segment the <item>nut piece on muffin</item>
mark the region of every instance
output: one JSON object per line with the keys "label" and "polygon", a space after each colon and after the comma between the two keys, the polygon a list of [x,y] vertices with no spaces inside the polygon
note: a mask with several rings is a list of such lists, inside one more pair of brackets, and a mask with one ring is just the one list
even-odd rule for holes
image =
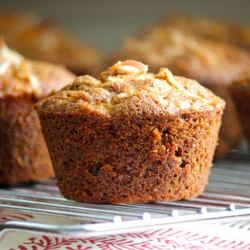
{"label": "nut piece on muffin", "polygon": [[236,106],[242,126],[244,135],[245,135],[247,140],[249,144],[250,142],[250,67],[249,69],[237,78],[230,87],[231,94],[236,105]]}
{"label": "nut piece on muffin", "polygon": [[155,28],[143,38],[131,38],[126,41],[121,49],[110,59],[108,63],[112,63],[118,60],[123,60],[128,58],[132,58],[146,63],[156,72],[161,65],[167,67],[176,74],[197,80],[203,85],[210,89],[216,94],[221,97],[226,101],[227,105],[223,118],[222,127],[220,134],[219,144],[216,150],[216,156],[222,157],[226,155],[230,149],[238,147],[241,137],[241,128],[237,113],[233,102],[228,90],[228,87],[239,74],[246,70],[250,63],[250,56],[248,52],[228,44],[204,39],[193,36],[183,31],[174,28],[164,29],[165,30]]}
{"label": "nut piece on muffin", "polygon": [[1,39],[0,44],[0,174],[0,184],[9,185],[32,182],[41,179],[50,178],[54,176],[52,165],[44,139],[42,135],[38,116],[34,108],[34,103],[44,97],[48,95],[51,91],[58,90],[73,80],[75,76],[63,67],[36,61],[30,61],[24,58],[16,52],[10,50]]}
{"label": "nut piece on muffin", "polygon": [[166,68],[161,68],[157,74],[148,73],[148,66],[133,60],[129,60],[122,62],[118,62],[106,71],[101,73],[97,79],[87,75],[79,77],[70,85],[53,95],[40,101],[36,106],[50,154],[60,190],[65,197],[78,201],[96,203],[128,203],[147,202],[165,200],[176,200],[193,197],[202,193],[207,183],[214,152],[217,142],[222,113],[225,105],[224,101],[193,80],[175,76]]}
{"label": "nut piece on muffin", "polygon": [[64,65],[71,71],[77,74],[94,74],[98,71],[103,61],[103,56],[101,52],[81,41],[63,29],[51,19],[41,20],[37,17],[33,17],[30,13],[22,14],[13,12],[9,14],[2,12],[0,15],[0,32],[4,37],[8,45],[12,48],[28,58],[48,62]]}

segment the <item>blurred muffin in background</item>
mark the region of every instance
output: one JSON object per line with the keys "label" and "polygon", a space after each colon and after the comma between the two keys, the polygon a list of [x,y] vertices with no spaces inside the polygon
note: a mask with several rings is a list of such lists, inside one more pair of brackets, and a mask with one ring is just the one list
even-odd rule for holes
{"label": "blurred muffin in background", "polygon": [[226,42],[245,48],[250,49],[250,27],[246,25],[233,23],[224,21],[207,18],[199,17],[194,17],[180,14],[168,15],[162,22],[157,25],[153,26],[140,35],[146,35],[155,29],[161,28],[162,30],[171,28],[175,28],[183,31],[188,32],[196,36],[201,37],[208,39]]}
{"label": "blurred muffin in background", "polygon": [[31,61],[26,59],[19,54],[11,50],[4,44],[3,40],[0,40],[0,184],[9,185],[13,185],[32,182],[53,177],[54,173],[52,167],[46,144],[41,133],[40,123],[37,114],[34,109],[34,103],[39,100],[48,95],[52,92],[58,90],[73,80],[75,76],[63,67],[53,64],[36,61]]}
{"label": "blurred muffin in background", "polygon": [[8,45],[13,49],[31,59],[55,63],[65,65],[68,69],[77,74],[94,74],[99,71],[100,68],[103,61],[103,56],[101,52],[81,41],[60,27],[52,20],[40,20],[34,16],[27,14],[12,13],[10,14],[3,12],[0,16],[0,33],[5,39]]}
{"label": "blurred muffin in background", "polygon": [[195,79],[210,89],[216,94],[224,99],[227,103],[225,112],[223,117],[222,128],[220,134],[220,140],[216,152],[217,157],[225,156],[231,148],[237,148],[241,137],[241,128],[235,108],[229,92],[228,87],[235,78],[249,66],[250,62],[250,57],[248,52],[232,45],[217,41],[210,40],[195,36],[190,33],[180,29],[174,28],[163,28],[159,27],[153,29],[145,35],[126,40],[121,49],[107,60],[109,65],[118,60],[133,59],[139,60],[149,65],[154,72],[161,66],[168,67],[176,74]]}
{"label": "blurred muffin in background", "polygon": [[239,118],[241,122],[244,134],[249,144],[250,142],[250,67],[249,69],[237,78],[230,87],[231,94],[235,103],[237,110],[239,114]]}

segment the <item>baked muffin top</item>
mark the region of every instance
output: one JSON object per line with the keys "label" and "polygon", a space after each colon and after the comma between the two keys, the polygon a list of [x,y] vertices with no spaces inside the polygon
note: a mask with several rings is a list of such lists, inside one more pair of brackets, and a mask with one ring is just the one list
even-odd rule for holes
{"label": "baked muffin top", "polygon": [[161,68],[157,74],[148,73],[148,66],[133,60],[126,60],[128,61],[118,62],[100,74],[98,79],[87,75],[78,77],[72,84],[67,86],[54,95],[44,99],[37,104],[37,108],[40,112],[64,114],[80,114],[93,113],[108,116],[117,116],[126,114],[133,115],[158,114],[175,114],[180,112],[205,111],[224,107],[224,101],[202,86],[196,81],[181,77],[175,76],[166,68]]}
{"label": "baked muffin top", "polygon": [[155,72],[162,65],[171,69],[175,74],[184,75],[187,77],[196,79],[203,84],[215,84],[213,83],[227,84],[231,83],[234,78],[240,73],[246,69],[250,63],[250,57],[249,53],[236,47],[225,43],[199,38],[191,35],[182,30],[171,28],[162,30],[161,28],[156,28],[142,38],[131,38],[126,41],[120,51],[115,54],[111,60],[115,61],[118,59],[132,58],[149,64]]}
{"label": "baked muffin top", "polygon": [[0,98],[9,96],[12,97],[32,97],[38,99],[47,95],[53,90],[57,90],[61,88],[73,80],[75,76],[64,68],[60,66],[36,61],[31,61],[23,57],[16,52],[9,49],[5,44],[3,40],[0,40]]}

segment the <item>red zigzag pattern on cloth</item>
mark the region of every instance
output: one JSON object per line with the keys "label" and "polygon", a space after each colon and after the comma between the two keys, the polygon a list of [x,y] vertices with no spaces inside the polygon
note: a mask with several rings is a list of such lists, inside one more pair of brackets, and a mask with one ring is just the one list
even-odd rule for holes
{"label": "red zigzag pattern on cloth", "polygon": [[176,249],[195,250],[201,250],[205,249],[210,250],[218,250],[222,249],[231,250],[250,250],[250,244],[241,241],[229,240],[214,236],[209,236],[204,233],[196,233],[188,231],[177,230],[172,228],[167,229],[162,229],[139,233],[133,233],[116,235],[104,237],[95,237],[86,239],[76,238],[67,239],[55,237],[41,236],[29,238],[28,241],[23,243],[15,248],[11,248],[10,250],[53,250],[57,249],[74,250],[89,250],[93,249],[108,250],[170,250]]}

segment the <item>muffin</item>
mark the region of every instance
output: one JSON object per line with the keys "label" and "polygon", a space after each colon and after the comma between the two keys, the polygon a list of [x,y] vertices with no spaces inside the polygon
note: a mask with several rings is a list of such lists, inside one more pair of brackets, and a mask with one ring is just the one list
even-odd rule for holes
{"label": "muffin", "polygon": [[8,45],[13,49],[30,59],[65,65],[69,70],[77,74],[87,74],[85,73],[93,74],[98,71],[103,62],[103,56],[101,52],[81,41],[60,27],[51,19],[42,20],[34,15],[28,13],[8,12],[0,12],[0,35],[4,37]]}
{"label": "muffin", "polygon": [[8,49],[2,41],[0,43],[0,174],[0,184],[9,185],[32,182],[41,179],[49,178],[54,176],[49,155],[44,139],[42,135],[38,116],[34,108],[34,103],[47,95],[53,90],[57,90],[69,83],[74,79],[74,75],[62,67],[46,63],[27,60],[15,52]]}
{"label": "muffin", "polygon": [[164,21],[155,26],[150,29],[152,29],[160,27],[164,29],[165,28],[174,27],[187,32],[191,33],[196,36],[201,37],[208,39],[220,41],[230,43],[241,47],[246,49],[250,49],[250,27],[246,25],[226,22],[224,21],[198,17],[193,17],[184,15],[180,15],[171,15],[167,17]]}
{"label": "muffin", "polygon": [[143,203],[164,200],[175,200],[197,196],[202,193],[207,182],[217,140],[224,105],[224,101],[193,80],[174,76],[167,68],[161,68],[157,74],[147,73],[149,67],[137,61],[129,60],[115,64],[106,71],[101,73],[97,79],[87,75],[79,77],[70,85],[53,95],[39,102],[36,106],[50,154],[60,190],[65,197],[78,201],[94,203]]}
{"label": "muffin", "polygon": [[236,105],[237,111],[238,111],[240,120],[242,125],[244,135],[250,144],[250,101],[249,103],[250,97],[250,69],[248,69],[248,70],[238,77],[230,87],[231,94]]}
{"label": "muffin", "polygon": [[154,72],[162,65],[166,66],[176,74],[195,79],[210,89],[216,94],[226,100],[227,106],[223,119],[219,144],[216,150],[216,156],[221,157],[226,155],[230,149],[238,147],[241,136],[241,128],[235,106],[229,93],[228,87],[235,78],[249,66],[250,62],[250,58],[249,53],[238,48],[228,44],[204,39],[192,36],[184,31],[173,28],[166,30],[165,28],[164,33],[160,29],[156,29],[145,38],[131,38],[126,41],[121,49],[108,60],[108,63],[129,58],[137,59],[150,65]]}

